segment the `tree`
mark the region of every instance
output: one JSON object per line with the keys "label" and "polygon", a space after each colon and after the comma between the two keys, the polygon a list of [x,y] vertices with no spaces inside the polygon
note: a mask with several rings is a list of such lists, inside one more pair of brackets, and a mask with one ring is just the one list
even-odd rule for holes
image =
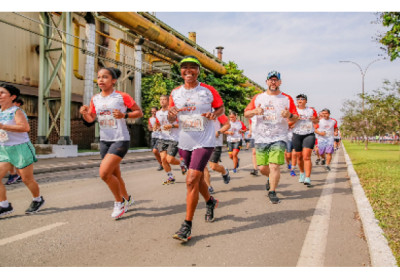
{"label": "tree", "polygon": [[380,43],[386,46],[386,50],[392,62],[393,61],[398,58],[399,58],[400,54],[400,12],[384,12],[379,14],[382,21],[383,26],[390,27],[390,30],[386,32],[384,36],[380,38]]}

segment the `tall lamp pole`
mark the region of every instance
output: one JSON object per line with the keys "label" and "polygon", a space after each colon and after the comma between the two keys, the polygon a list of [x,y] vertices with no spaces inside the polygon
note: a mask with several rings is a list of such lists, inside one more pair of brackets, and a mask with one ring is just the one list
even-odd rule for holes
{"label": "tall lamp pole", "polygon": [[386,58],[379,58],[374,60],[367,65],[363,71],[362,67],[357,63],[352,61],[338,61],[341,63],[351,63],[357,66],[359,69],[361,73],[362,79],[362,112],[364,112],[364,87],[365,75],[368,69],[372,64],[381,60],[383,60]]}
{"label": "tall lamp pole", "polygon": [[[365,75],[369,67],[374,63],[386,59],[384,58],[379,58],[372,61],[366,66],[364,70],[362,68],[358,63],[351,61],[338,61],[341,63],[351,63],[357,66],[359,69],[361,73],[362,81],[362,111],[364,114],[364,99],[365,101],[364,94],[364,87]],[[365,149],[367,149],[368,145],[368,138],[365,134],[366,141],[365,145]]]}

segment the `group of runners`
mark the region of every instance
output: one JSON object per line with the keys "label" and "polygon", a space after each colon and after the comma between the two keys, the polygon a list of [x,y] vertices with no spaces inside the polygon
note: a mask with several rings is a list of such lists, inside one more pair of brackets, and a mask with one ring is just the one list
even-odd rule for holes
{"label": "group of runners", "polygon": [[[297,107],[292,97],[280,91],[281,75],[276,71],[269,72],[266,79],[267,90],[254,96],[244,111],[244,117],[249,119],[249,129],[240,121],[236,112],[231,111],[226,115],[222,98],[215,88],[198,81],[202,63],[195,57],[187,56],[180,61],[179,65],[184,84],[174,89],[169,96],[164,95],[160,97],[160,108],[151,108],[152,115],[147,126],[152,133],[152,150],[159,164],[158,170],[165,170],[167,177],[163,185],[171,185],[176,181],[170,165],[179,165],[182,172],[186,177],[186,215],[180,227],[172,237],[185,242],[191,239],[192,220],[201,194],[206,204],[205,222],[214,222],[214,211],[218,206],[218,199],[214,198],[207,164],[213,170],[220,173],[226,185],[230,182],[229,170],[220,163],[223,144],[223,133],[227,136],[229,156],[233,164],[232,172],[237,173],[240,163],[238,155],[243,142],[243,133],[248,132],[249,146],[252,150],[253,175],[260,173],[267,177],[266,187],[269,199],[274,204],[281,202],[276,193],[280,177],[280,166],[285,163],[285,150],[292,153],[292,149],[287,143],[292,142],[300,172],[299,181],[311,187],[311,154],[318,138],[318,151],[325,160],[328,170],[333,150],[333,136],[337,134],[337,122],[330,118],[329,109],[322,110],[320,119],[315,110],[307,106],[307,96],[303,94],[296,95]],[[120,70],[111,67],[99,69],[97,80],[101,92],[93,96],[89,105],[83,105],[80,109],[83,119],[90,124],[97,119],[100,129],[100,154],[102,159],[98,174],[110,190],[114,198],[114,207],[110,217],[120,219],[134,202],[132,195],[128,194],[125,183],[121,175],[120,163],[129,149],[130,138],[125,119],[141,118],[144,113],[129,94],[115,90],[115,85],[121,74]],[[39,187],[33,177],[33,163],[37,161],[34,149],[28,137],[29,125],[23,110],[11,104],[19,95],[19,90],[10,85],[0,85],[0,176],[4,177],[12,165],[18,169],[24,182],[32,193],[33,200],[26,213],[36,213],[45,203],[39,192]],[[7,200],[5,186],[0,182],[0,216],[11,213],[14,209]],[[293,134],[290,140],[288,136],[290,126]],[[179,153],[179,159],[175,156]]]}

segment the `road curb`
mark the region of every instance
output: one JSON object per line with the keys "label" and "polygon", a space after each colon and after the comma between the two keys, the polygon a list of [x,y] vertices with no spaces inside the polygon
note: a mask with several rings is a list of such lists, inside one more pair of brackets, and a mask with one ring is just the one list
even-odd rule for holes
{"label": "road curb", "polygon": [[356,172],[343,144],[342,145],[345,159],[354,197],[362,223],[364,232],[368,246],[372,267],[397,267],[397,262],[389,246],[386,238],[385,238],[383,230],[380,228],[378,220],[376,219],[372,208],[367,197],[366,196],[364,190],[361,185],[359,178]]}

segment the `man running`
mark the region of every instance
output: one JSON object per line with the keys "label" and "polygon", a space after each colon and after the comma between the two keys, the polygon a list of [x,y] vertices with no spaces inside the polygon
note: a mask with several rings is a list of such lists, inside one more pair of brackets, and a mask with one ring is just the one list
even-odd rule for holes
{"label": "man running", "polygon": [[163,182],[163,185],[175,184],[175,177],[172,172],[171,165],[180,165],[183,176],[186,172],[186,168],[183,162],[181,162],[175,157],[178,152],[179,126],[177,121],[170,123],[168,119],[168,111],[169,97],[166,95],[162,95],[160,98],[160,102],[161,108],[156,114],[157,126],[161,131],[160,138],[158,141],[158,149],[160,153],[162,165],[164,169],[167,174],[167,180]]}
{"label": "man running", "polygon": [[156,112],[157,114],[158,108],[156,107],[152,107],[151,110],[151,116],[148,121],[148,129],[150,133],[151,131],[151,145],[152,151],[155,157],[159,164],[157,171],[159,171],[163,170],[160,153],[158,150],[158,141],[160,137],[160,129],[157,125]]}
{"label": "man running", "polygon": [[317,113],[314,108],[306,107],[307,100],[307,96],[304,94],[300,94],[296,96],[297,104],[297,110],[299,114],[299,119],[295,122],[293,130],[293,146],[297,155],[299,170],[300,168],[299,182],[304,184],[309,187],[312,187],[310,178],[312,166],[311,158],[311,154],[315,144],[314,124],[317,124],[319,121]]}
{"label": "man running", "polygon": [[280,201],[276,194],[276,189],[278,185],[280,177],[280,165],[284,165],[285,161],[284,154],[286,145],[288,130],[288,122],[293,122],[299,117],[293,99],[288,95],[280,91],[280,86],[282,82],[280,73],[276,71],[272,71],[268,73],[266,82],[268,87],[267,91],[256,95],[246,107],[244,115],[247,119],[257,116],[253,134],[255,139],[257,163],[261,173],[269,178],[267,182],[268,197],[273,204],[279,203]]}
{"label": "man running", "polygon": [[243,122],[237,119],[237,113],[232,111],[229,114],[230,124],[231,126],[229,130],[224,133],[228,135],[227,139],[228,145],[228,153],[231,160],[232,158],[234,169],[233,167],[233,172],[236,173],[239,166],[239,163],[240,159],[238,158],[238,154],[242,146],[243,139],[242,135],[247,129]]}
{"label": "man running", "polygon": [[[218,162],[221,162],[221,158],[223,142],[223,133],[230,128],[230,124],[229,120],[226,115],[222,115],[213,121],[215,126],[216,141],[214,150],[210,157],[209,164],[211,169],[221,174],[225,184],[229,184],[230,180],[229,170]],[[214,194],[214,190],[211,185],[210,178],[210,174],[207,167],[205,167],[204,172],[204,178],[209,190],[210,194]]]}
{"label": "man running", "polygon": [[319,135],[318,142],[319,155],[320,154],[322,158],[321,165],[324,165],[326,159],[326,170],[329,171],[331,170],[330,163],[332,159],[332,155],[334,151],[334,135],[337,135],[338,131],[337,122],[335,119],[330,118],[330,110],[326,108],[322,110],[322,114],[323,118],[319,120],[319,124],[316,127],[315,133]]}

